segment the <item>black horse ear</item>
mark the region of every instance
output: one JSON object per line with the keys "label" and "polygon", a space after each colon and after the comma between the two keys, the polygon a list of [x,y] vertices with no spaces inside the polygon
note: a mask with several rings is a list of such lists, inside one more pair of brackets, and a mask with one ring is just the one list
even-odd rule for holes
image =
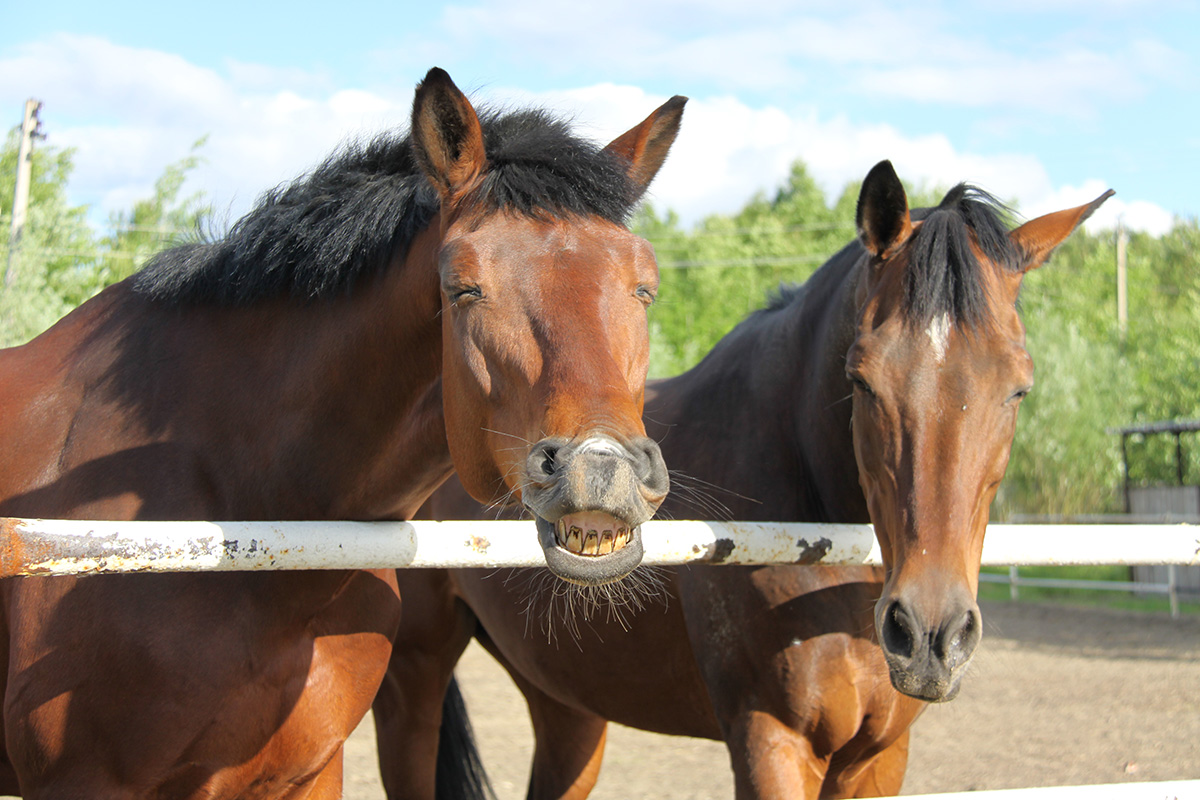
{"label": "black horse ear", "polygon": [[669,150],[679,131],[684,108],[688,98],[678,95],[673,97],[653,112],[641,123],[612,141],[604,150],[616,155],[629,164],[628,175],[638,198],[644,193],[665,161]]}
{"label": "black horse ear", "polygon": [[860,241],[873,256],[881,257],[908,238],[912,230],[907,199],[903,186],[890,161],[884,160],[873,167],[864,180],[857,205],[856,222]]}
{"label": "black horse ear", "polygon": [[411,129],[414,155],[432,185],[438,192],[444,204],[458,199],[487,168],[482,130],[473,107],[444,70],[435,67],[429,70],[424,80],[417,86],[413,105]]}

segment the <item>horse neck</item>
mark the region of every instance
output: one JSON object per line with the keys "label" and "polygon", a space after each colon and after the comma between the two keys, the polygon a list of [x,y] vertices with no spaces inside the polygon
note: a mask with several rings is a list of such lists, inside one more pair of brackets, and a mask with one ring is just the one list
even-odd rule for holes
{"label": "horse neck", "polygon": [[114,324],[122,332],[106,344],[115,403],[129,410],[141,435],[154,442],[198,453],[212,507],[199,511],[234,518],[391,518],[408,516],[451,471],[441,404],[441,335],[435,228],[417,239],[406,254],[341,298],[305,303],[289,299],[265,300],[245,307],[165,309],[128,294],[114,311],[139,314],[136,324]]}
{"label": "horse neck", "polygon": [[328,355],[315,357],[295,376],[299,382],[326,381],[316,406],[343,415],[332,434],[324,426],[298,445],[338,453],[345,468],[338,474],[344,484],[330,516],[342,518],[407,518],[453,470],[446,438],[441,389],[442,355],[441,294],[436,259],[437,228],[436,223],[410,250],[403,264],[395,264],[337,313],[323,332]]}
{"label": "horse neck", "polygon": [[836,522],[870,522],[869,512],[859,483],[852,428],[852,402],[851,387],[845,375],[846,355],[854,341],[857,331],[859,285],[867,276],[868,262],[864,249],[855,241],[836,254],[809,279],[811,294],[805,298],[806,306],[800,313],[806,333],[809,354],[808,367],[794,386],[797,397],[804,398],[795,415],[797,452],[803,459],[809,497],[806,510],[808,520]]}
{"label": "horse neck", "polygon": [[[867,511],[859,486],[850,428],[851,406],[844,371],[845,355],[853,340],[856,314],[855,289],[860,274],[859,249],[849,246],[816,272],[784,308],[756,313],[733,330],[694,369],[652,388],[647,404],[647,425],[663,448],[665,459],[685,484],[689,475],[718,487],[706,491],[727,507],[732,518],[810,521],[867,521]],[[687,492],[674,492],[668,503],[688,504]],[[677,517],[694,516],[695,509],[669,508]]]}

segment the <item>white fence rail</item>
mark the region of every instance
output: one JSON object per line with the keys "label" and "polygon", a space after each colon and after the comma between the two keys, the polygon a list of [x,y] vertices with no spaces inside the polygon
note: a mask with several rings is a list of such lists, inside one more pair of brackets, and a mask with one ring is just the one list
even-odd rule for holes
{"label": "white fence rail", "polygon": [[906,800],[1200,800],[1200,780],[1175,781],[1035,788],[907,796]]}
{"label": "white fence rail", "polygon": [[[0,518],[0,576],[193,571],[383,568],[483,568],[544,566],[544,558],[531,521],[452,522],[188,522],[45,520]],[[880,563],[879,550],[870,525],[669,521],[653,521],[641,526],[646,564],[674,565],[699,562],[733,564],[789,563],[834,565]],[[1167,564],[1200,564],[1200,525],[999,525],[990,525],[982,558],[984,565]]]}

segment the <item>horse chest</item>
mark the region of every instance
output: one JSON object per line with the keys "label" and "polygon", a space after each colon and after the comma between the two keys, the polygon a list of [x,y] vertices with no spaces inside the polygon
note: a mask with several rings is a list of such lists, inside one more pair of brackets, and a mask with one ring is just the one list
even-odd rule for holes
{"label": "horse chest", "polygon": [[229,573],[222,575],[168,576],[140,575],[82,579],[25,579],[10,587],[8,601],[13,647],[5,710],[9,753],[24,787],[111,784],[114,789],[152,786],[175,797],[283,797],[322,773],[340,753],[341,745],[370,705],[386,665],[400,610],[394,579],[383,573],[260,575]]}

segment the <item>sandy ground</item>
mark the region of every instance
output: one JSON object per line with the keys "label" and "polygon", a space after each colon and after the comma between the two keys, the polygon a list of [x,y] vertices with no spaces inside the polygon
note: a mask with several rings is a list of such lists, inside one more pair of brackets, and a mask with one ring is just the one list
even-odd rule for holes
{"label": "sandy ground", "polygon": [[[1200,620],[1021,604],[984,604],[986,636],[958,699],[929,709],[916,724],[904,794],[1004,788],[1200,778]],[[594,797],[598,800],[731,798],[733,793],[726,752],[721,743],[661,736],[611,725],[604,765]],[[501,800],[524,798],[532,741],[523,700],[503,671],[479,646],[471,645],[458,672],[486,766]],[[347,800],[380,800],[384,797],[376,766],[372,724],[368,718],[348,743],[345,788]]]}

